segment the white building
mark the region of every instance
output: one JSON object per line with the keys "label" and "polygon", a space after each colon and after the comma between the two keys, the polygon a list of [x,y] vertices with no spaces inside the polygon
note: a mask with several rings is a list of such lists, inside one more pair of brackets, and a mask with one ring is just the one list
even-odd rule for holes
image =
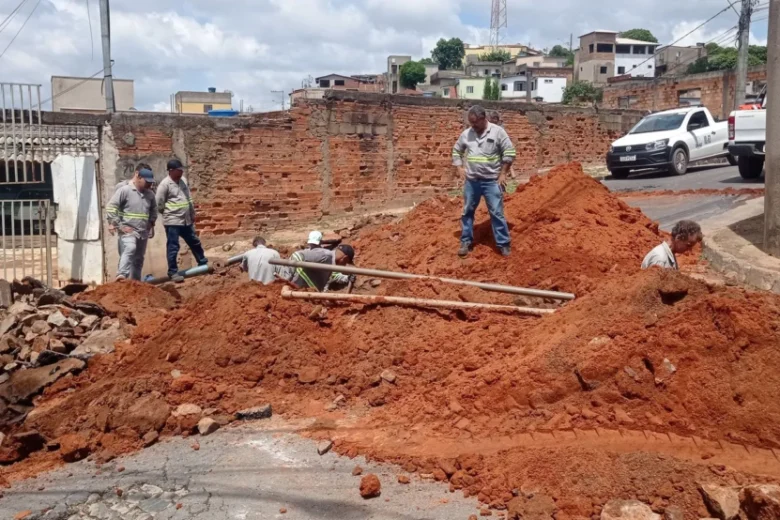
{"label": "white building", "polygon": [[654,56],[656,48],[660,44],[624,38],[616,37],[615,54],[615,76],[629,75],[633,77],[655,77],[655,60]]}
{"label": "white building", "polygon": [[[560,103],[562,100],[563,92],[567,85],[567,77],[562,75],[558,77],[541,76],[537,77],[532,76],[531,87],[531,97],[535,99],[540,98],[546,103]],[[527,76],[523,73],[505,77],[500,80],[501,86],[501,98],[508,100],[525,100],[527,96],[526,90],[527,84]]]}

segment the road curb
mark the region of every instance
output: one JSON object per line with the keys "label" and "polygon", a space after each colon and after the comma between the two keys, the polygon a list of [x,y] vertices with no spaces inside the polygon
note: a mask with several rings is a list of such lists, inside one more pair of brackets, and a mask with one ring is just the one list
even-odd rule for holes
{"label": "road curb", "polygon": [[705,242],[703,249],[703,256],[714,269],[726,275],[729,281],[780,294],[780,272],[746,264],[744,259],[740,259],[729,252],[716,241],[711,239]]}

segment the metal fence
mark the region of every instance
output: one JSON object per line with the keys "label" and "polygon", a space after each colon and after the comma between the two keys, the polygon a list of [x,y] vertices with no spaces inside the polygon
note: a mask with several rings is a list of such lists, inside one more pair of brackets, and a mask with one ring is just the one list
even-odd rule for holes
{"label": "metal fence", "polygon": [[52,229],[54,218],[52,207],[49,200],[9,200],[0,202],[0,224],[2,228],[2,260],[3,278],[7,280],[20,279],[29,276],[44,281],[51,287],[53,278],[53,245],[57,241],[52,239]]}
{"label": "metal fence", "polygon": [[35,169],[35,163],[43,160],[42,148],[43,146],[41,120],[40,85],[9,83],[0,83],[0,107],[2,111],[2,128],[0,132],[2,143],[0,150],[5,168],[4,174],[0,176],[0,184],[24,184],[44,182],[41,168]]}

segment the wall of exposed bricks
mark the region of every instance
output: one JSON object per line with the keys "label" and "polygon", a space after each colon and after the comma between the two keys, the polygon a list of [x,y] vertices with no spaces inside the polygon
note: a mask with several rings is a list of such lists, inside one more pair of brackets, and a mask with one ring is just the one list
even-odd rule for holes
{"label": "wall of exposed bricks", "polygon": [[[679,107],[680,92],[701,89],[701,103],[711,111],[713,116],[725,119],[733,109],[734,105],[736,83],[734,71],[720,71],[716,72],[639,81],[631,81],[609,85],[604,90],[603,107],[614,109],[625,107],[626,98],[633,97],[630,108],[636,110],[665,110]],[[766,82],[766,66],[749,68],[747,81]]]}
{"label": "wall of exposed bricks", "polygon": [[[324,216],[382,210],[406,205],[455,187],[450,150],[465,125],[467,101],[332,91],[324,101],[311,101],[286,112],[225,119],[165,114],[115,114],[110,123],[117,164],[103,164],[103,182],[107,187],[132,174],[134,164],[148,161],[162,179],[165,162],[174,154],[185,162],[199,213],[198,227],[204,237],[231,235],[249,236],[261,231],[312,222]],[[487,103],[485,107],[498,109],[518,152],[515,173],[529,174],[570,160],[600,164],[610,143],[639,120],[640,113],[515,103]]]}

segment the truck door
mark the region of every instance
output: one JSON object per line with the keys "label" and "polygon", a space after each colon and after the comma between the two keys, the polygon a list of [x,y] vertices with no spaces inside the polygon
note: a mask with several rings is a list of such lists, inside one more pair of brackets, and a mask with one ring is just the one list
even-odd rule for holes
{"label": "truck door", "polygon": [[715,129],[711,124],[704,110],[698,110],[691,114],[687,127],[687,131],[693,135],[694,145],[691,149],[690,156],[691,161],[697,160],[719,153],[715,150],[718,148],[717,133]]}

